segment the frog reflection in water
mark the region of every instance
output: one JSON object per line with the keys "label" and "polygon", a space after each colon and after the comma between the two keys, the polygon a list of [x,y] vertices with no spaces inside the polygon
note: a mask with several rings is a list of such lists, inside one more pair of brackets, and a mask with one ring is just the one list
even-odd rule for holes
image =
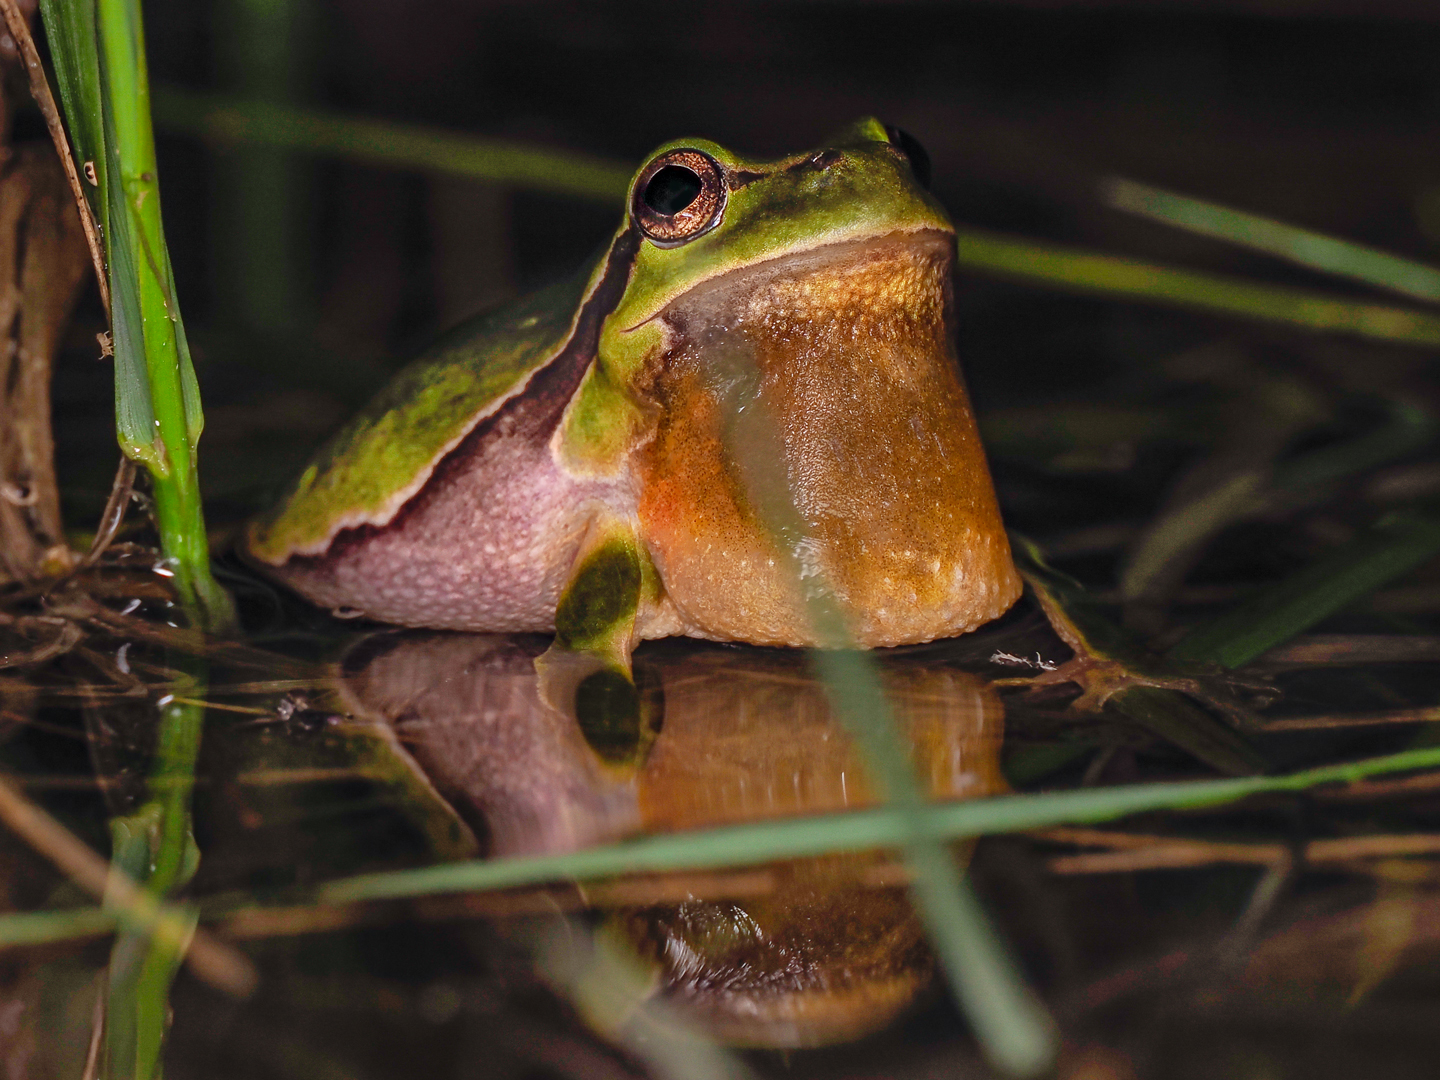
{"label": "frog reflection in water", "polygon": [[556,632],[555,653],[581,659],[569,685],[597,679],[624,698],[635,641],[677,635],[792,647],[835,643],[813,628],[807,599],[822,589],[845,612],[849,639],[863,647],[900,645],[960,634],[1002,614],[1021,592],[952,344],[954,227],[926,187],[924,152],[905,134],[866,118],[816,149],[771,161],[745,159],[703,139],[661,147],[632,179],[624,220],[600,260],[577,280],[545,291],[468,325],[410,367],[322,451],[275,510],[249,526],[241,548],[255,565],[320,604],[402,625],[464,630]]}
{"label": "frog reflection in water", "polygon": [[[803,654],[694,645],[655,646],[637,656],[636,677],[647,703],[645,724],[627,730],[553,707],[533,664],[545,639],[483,635],[390,633],[366,640],[345,661],[344,691],[355,713],[387,721],[436,788],[487,837],[492,855],[564,851],[642,832],[670,831],[867,806],[875,801],[851,743],[831,717],[825,690],[810,674]],[[711,1036],[732,1044],[775,1047],[810,1046],[858,1038],[887,1024],[930,982],[934,963],[903,887],[884,881],[885,862],[872,852],[769,866],[750,895],[692,895],[687,901],[614,911],[609,919],[658,973],[658,993]],[[882,677],[929,795],[943,799],[983,797],[1003,789],[998,763],[1003,717],[998,699],[988,685],[968,674],[902,655],[882,659]]]}

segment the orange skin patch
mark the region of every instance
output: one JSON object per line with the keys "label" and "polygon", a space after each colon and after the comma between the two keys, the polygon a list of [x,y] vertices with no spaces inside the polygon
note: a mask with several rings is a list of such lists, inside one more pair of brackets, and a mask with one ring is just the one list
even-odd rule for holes
{"label": "orange skin patch", "polygon": [[[968,401],[959,377],[949,329],[951,249],[948,236],[922,232],[826,249],[753,268],[683,296],[662,313],[672,342],[647,393],[661,406],[655,438],[638,452],[641,526],[661,578],[688,634],[796,647],[816,643],[796,578],[823,580],[848,612],[851,634],[860,646],[900,645],[960,634],[1000,615],[1021,592]],[[773,535],[775,517],[761,514],[765,483],[787,492],[799,519],[799,535]],[[770,424],[739,426],[732,423],[738,408],[760,409]],[[749,394],[734,391],[736,363],[752,374]]]}

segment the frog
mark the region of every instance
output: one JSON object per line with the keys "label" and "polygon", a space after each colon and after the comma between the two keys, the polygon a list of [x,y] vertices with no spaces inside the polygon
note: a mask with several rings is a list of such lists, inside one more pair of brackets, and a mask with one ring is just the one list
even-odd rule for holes
{"label": "frog", "polygon": [[632,176],[621,221],[595,261],[576,276],[467,323],[413,362],[321,449],[273,509],[248,523],[239,546],[251,565],[320,606],[390,624],[450,630],[553,633],[553,650],[598,659],[590,667],[629,677],[631,651],[639,641],[676,635],[787,648],[835,645],[814,617],[817,589],[843,615],[845,647],[892,647],[961,635],[1002,615],[1022,592],[955,350],[955,227],[928,185],[928,159],[916,139],[873,118],[862,118],[813,149],[773,159],[744,157],[708,139],[684,138],[658,147]]}

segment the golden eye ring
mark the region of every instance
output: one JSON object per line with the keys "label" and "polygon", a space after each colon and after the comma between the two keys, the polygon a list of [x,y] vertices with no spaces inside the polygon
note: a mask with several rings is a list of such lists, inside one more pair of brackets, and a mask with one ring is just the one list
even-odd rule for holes
{"label": "golden eye ring", "polygon": [[707,154],[695,149],[675,149],[659,155],[643,169],[634,187],[631,210],[634,221],[651,241],[661,247],[673,247],[690,241],[716,227],[723,217],[727,191],[723,170],[717,162]]}

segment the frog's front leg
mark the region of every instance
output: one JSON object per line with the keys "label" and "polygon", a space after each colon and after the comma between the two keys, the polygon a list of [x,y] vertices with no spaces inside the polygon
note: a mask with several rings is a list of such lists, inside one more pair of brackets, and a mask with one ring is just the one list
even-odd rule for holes
{"label": "frog's front leg", "polygon": [[612,764],[626,764],[640,757],[652,736],[648,704],[632,677],[631,656],[643,616],[656,607],[664,594],[659,578],[633,522],[603,511],[588,528],[558,601],[555,617],[556,635],[553,644],[536,662],[542,696],[551,707],[575,718],[595,752]]}

